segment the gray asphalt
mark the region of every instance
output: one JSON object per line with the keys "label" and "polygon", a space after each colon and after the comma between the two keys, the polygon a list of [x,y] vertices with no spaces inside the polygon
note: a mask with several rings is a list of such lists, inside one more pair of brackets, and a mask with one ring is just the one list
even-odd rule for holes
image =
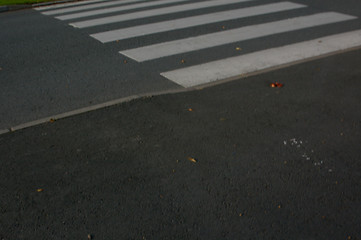
{"label": "gray asphalt", "polygon": [[[0,239],[87,239],[88,235],[94,239],[361,239],[361,153],[360,149],[361,129],[361,51],[358,50],[231,82],[197,91],[139,99],[111,107],[6,134],[0,136],[1,167],[0,172]],[[269,84],[276,81],[284,84],[283,88],[271,88]]]}
{"label": "gray asphalt", "polygon": [[[228,21],[176,31],[152,35],[115,42],[103,44],[90,37],[89,33],[154,22],[220,11],[281,1],[275,0],[261,0],[211,8],[136,20],[83,29],[76,29],[68,25],[68,22],[55,19],[51,16],[45,16],[34,10],[29,10],[1,13],[0,18],[0,85],[0,129],[9,128],[27,122],[116,99],[138,94],[180,89],[181,87],[160,76],[159,73],[170,70],[234,56],[241,53],[233,50],[241,43],[230,44],[208,49],[177,55],[139,64],[119,54],[120,50],[144,46],[150,44],[219,31],[223,26],[228,29],[304,15],[328,11],[334,11],[361,17],[361,3],[355,0],[341,1],[293,1],[309,6],[303,9],[247,18],[240,20]],[[353,30],[361,28],[360,18],[355,20],[306,29],[242,42],[242,54],[312,39],[324,36]],[[181,59],[185,59],[185,63],[181,63]]]}
{"label": "gray asphalt", "polygon": [[[361,90],[361,49],[348,52],[194,91],[141,98],[113,106],[0,135],[0,240],[30,239],[233,239],[361,239]],[[0,129],[60,113],[136,94],[182,89],[177,85],[159,76],[159,72],[236,55],[233,44],[139,64],[118,54],[119,50],[211,32],[223,26],[231,28],[322,11],[335,11],[361,17],[361,3],[355,0],[343,1],[297,1],[310,6],[305,10],[245,19],[241,22],[230,21],[184,30],[121,41],[117,43],[101,44],[87,35],[94,30],[103,30],[198,14],[199,10],[182,14],[127,22],[93,29],[75,29],[62,22],[30,10],[0,13]],[[242,42],[242,53],[246,53],[361,28],[361,20],[357,20]],[[270,88],[272,81],[284,84],[283,88]],[[210,8],[207,12],[218,11],[218,8]],[[243,7],[255,3],[238,4]]]}

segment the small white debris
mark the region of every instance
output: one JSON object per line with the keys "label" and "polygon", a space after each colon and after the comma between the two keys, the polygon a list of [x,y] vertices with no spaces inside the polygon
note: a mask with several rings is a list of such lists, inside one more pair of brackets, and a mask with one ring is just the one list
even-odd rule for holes
{"label": "small white debris", "polygon": [[287,142],[285,141],[283,141],[284,145],[287,145]]}
{"label": "small white debris", "polygon": [[332,172],[334,170],[330,169],[329,168],[328,172]]}

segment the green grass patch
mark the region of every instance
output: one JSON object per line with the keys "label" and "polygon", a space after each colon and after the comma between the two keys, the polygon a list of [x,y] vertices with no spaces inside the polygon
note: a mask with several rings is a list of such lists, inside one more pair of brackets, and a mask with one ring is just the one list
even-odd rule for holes
{"label": "green grass patch", "polygon": [[3,5],[11,5],[28,4],[33,4],[45,2],[50,2],[55,0],[0,0],[0,6]]}

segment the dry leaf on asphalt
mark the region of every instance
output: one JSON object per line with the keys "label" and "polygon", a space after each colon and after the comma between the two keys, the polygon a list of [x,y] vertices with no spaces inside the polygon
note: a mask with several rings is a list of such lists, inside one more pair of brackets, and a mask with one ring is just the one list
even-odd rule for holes
{"label": "dry leaf on asphalt", "polygon": [[195,163],[198,161],[196,159],[192,157],[188,157],[188,160]]}
{"label": "dry leaf on asphalt", "polygon": [[42,192],[43,190],[44,189],[41,188],[37,189],[37,192]]}
{"label": "dry leaf on asphalt", "polygon": [[283,87],[283,84],[278,82],[274,82],[276,83],[272,83],[269,85],[273,88],[277,88],[276,87],[280,88]]}
{"label": "dry leaf on asphalt", "polygon": [[238,51],[241,51],[243,49],[239,47],[236,47],[237,52]]}
{"label": "dry leaf on asphalt", "polygon": [[54,118],[52,118],[48,121],[52,123],[56,121]]}
{"label": "dry leaf on asphalt", "polygon": [[181,63],[185,63],[185,60],[183,59],[182,58]]}

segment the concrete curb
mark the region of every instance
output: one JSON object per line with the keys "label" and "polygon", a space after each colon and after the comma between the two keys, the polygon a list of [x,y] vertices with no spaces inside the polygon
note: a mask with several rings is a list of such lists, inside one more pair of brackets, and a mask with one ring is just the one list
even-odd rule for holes
{"label": "concrete curb", "polygon": [[0,6],[0,13],[4,12],[13,11],[38,7],[53,5],[58,4],[72,2],[77,2],[82,0],[61,0],[59,1],[47,2],[31,4],[14,5],[10,5]]}

